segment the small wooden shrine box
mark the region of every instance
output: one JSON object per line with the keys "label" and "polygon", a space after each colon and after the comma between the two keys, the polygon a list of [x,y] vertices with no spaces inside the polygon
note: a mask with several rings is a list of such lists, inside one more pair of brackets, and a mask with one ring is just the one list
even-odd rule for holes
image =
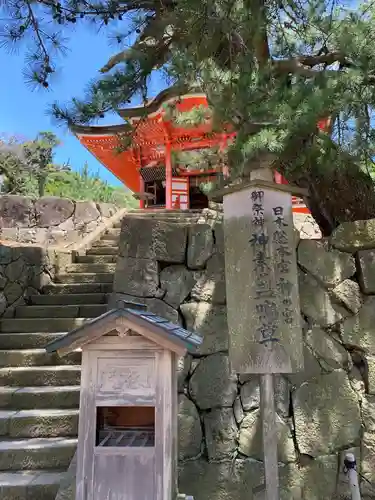
{"label": "small wooden shrine box", "polygon": [[147,311],[127,307],[109,311],[47,346],[47,351],[64,355],[82,347],[82,366],[76,488],[76,500],[175,500],[177,493],[176,463],[177,459],[177,383],[176,358],[196,348],[202,341],[201,337]]}

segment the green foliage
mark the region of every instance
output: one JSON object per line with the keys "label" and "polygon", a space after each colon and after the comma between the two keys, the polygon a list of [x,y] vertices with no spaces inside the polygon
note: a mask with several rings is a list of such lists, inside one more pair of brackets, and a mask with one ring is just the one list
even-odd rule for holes
{"label": "green foliage", "polygon": [[[292,181],[309,188],[309,205],[322,228],[328,233],[340,222],[357,218],[375,217],[375,192],[372,178],[361,166],[370,164],[375,156],[374,109],[375,101],[375,3],[361,0],[352,9],[342,0],[308,0],[301,2],[286,0],[129,0],[65,0],[49,1],[9,0],[2,5],[14,22],[8,23],[5,34],[8,40],[15,42],[32,37],[35,49],[28,61],[30,78],[46,87],[54,69],[54,52],[60,45],[58,39],[59,28],[80,22],[94,22],[116,28],[119,51],[101,70],[101,76],[91,84],[84,99],[75,99],[65,107],[54,104],[52,111],[55,117],[68,122],[88,123],[108,111],[126,105],[132,96],[139,94],[144,100],[147,96],[147,84],[155,68],[162,68],[171,83],[182,89],[198,87],[206,93],[211,108],[208,114],[217,129],[228,123],[237,131],[236,139],[228,152],[232,177],[248,176],[249,165],[265,151],[274,154],[273,168],[277,168]],[[169,110],[177,122],[191,126],[207,118],[207,112],[200,110],[183,117]],[[318,131],[317,121],[328,116],[333,118],[333,126],[328,135]],[[360,208],[357,195],[351,197],[350,188],[367,193]],[[331,193],[333,183],[340,194]],[[129,49],[129,33],[134,42]],[[131,34],[128,29],[130,18],[132,22]],[[334,201],[338,196],[342,203]]]}
{"label": "green foliage", "polygon": [[27,142],[23,144],[23,153],[25,164],[28,168],[31,176],[36,180],[38,187],[38,194],[40,197],[44,195],[46,182],[49,175],[51,173],[56,169],[53,164],[53,151],[55,147],[59,145],[59,141],[53,133],[49,132],[40,132],[37,136],[35,140]]}
{"label": "green foliage", "polygon": [[[212,116],[216,124],[230,123],[240,133],[234,146],[236,163],[231,166],[236,175],[240,175],[248,159],[265,147],[279,155],[288,148],[296,135],[307,137],[316,134],[316,122],[329,114],[335,118],[335,139],[341,148],[365,161],[375,155],[375,135],[372,130],[372,117],[375,100],[375,44],[373,35],[375,10],[373,3],[359,2],[355,11],[349,9],[343,1],[311,0],[304,2],[249,0],[185,0],[160,2],[156,0],[99,0],[94,3],[84,0],[38,1],[10,0],[2,7],[14,20],[4,28],[5,39],[12,43],[34,36],[35,49],[28,59],[28,70],[31,78],[45,86],[54,71],[54,54],[61,46],[57,27],[63,26],[66,30],[70,24],[89,21],[107,26],[121,49],[102,69],[102,76],[92,82],[84,100],[74,99],[70,107],[62,108],[55,104],[52,109],[56,117],[71,122],[87,123],[105,113],[127,103],[130,98],[139,92],[146,99],[148,79],[155,68],[162,67],[171,82],[184,88],[199,86],[208,96],[212,110],[196,109],[186,117],[176,116],[174,110],[167,110],[178,123],[191,126]],[[255,139],[253,123],[267,125],[267,130],[260,129]],[[129,50],[125,47],[131,33],[137,39]],[[331,146],[327,141],[319,152],[326,153]],[[294,162],[292,158],[287,164],[292,168]],[[127,28],[132,19],[132,29]]]}
{"label": "green foliage", "polygon": [[60,143],[57,138],[52,132],[40,132],[34,140],[30,141],[25,141],[12,137],[6,140],[0,141],[0,171],[3,177],[3,191],[15,194],[33,194],[36,192],[39,196],[43,196],[46,181],[50,172],[55,169],[52,162],[55,147]]}
{"label": "green foliage", "polygon": [[136,208],[139,204],[123,186],[114,187],[101,180],[98,174],[92,174],[89,170],[87,163],[78,171],[74,171],[67,165],[58,165],[53,162],[54,148],[60,143],[55,135],[49,132],[40,132],[34,141],[26,141],[13,137],[0,141],[0,174],[2,178],[2,193],[17,194],[29,196],[35,198],[46,195],[64,197],[76,200],[91,200],[97,202],[107,202],[123,207]]}
{"label": "green foliage", "polygon": [[138,207],[137,201],[133,198],[131,193],[122,187],[114,187],[101,180],[98,174],[90,174],[88,166],[86,162],[80,171],[62,170],[56,170],[50,175],[46,184],[46,194],[60,197],[64,197],[76,200],[92,200],[96,202],[104,202],[113,203],[119,206],[133,208]]}
{"label": "green foliage", "polygon": [[220,152],[218,146],[210,149],[201,149],[186,151],[172,151],[172,159],[174,164],[185,168],[188,170],[210,170],[225,165],[227,160],[227,156],[225,152]]}

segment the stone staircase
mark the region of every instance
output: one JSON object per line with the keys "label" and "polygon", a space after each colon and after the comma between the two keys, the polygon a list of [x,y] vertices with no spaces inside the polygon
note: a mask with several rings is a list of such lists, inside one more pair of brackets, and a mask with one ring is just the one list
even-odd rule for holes
{"label": "stone staircase", "polygon": [[114,275],[120,229],[120,222],[116,227],[109,229],[103,237],[92,245],[85,255],[76,257],[75,262],[68,266],[63,274],[57,275],[54,283],[44,287],[43,294],[30,297],[30,304],[16,307],[13,318],[1,319],[0,332],[0,500],[54,500],[61,478],[66,471],[76,448],[78,417],[81,353],[74,353],[62,359],[55,355],[47,354],[44,349],[46,344],[85,322],[89,318],[97,317],[106,311]]}

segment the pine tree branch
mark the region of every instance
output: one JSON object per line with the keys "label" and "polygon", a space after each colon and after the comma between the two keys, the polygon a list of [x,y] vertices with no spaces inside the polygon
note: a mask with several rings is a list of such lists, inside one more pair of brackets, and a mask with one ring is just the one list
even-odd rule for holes
{"label": "pine tree branch", "polygon": [[147,22],[146,26],[144,27],[141,35],[131,48],[123,50],[111,57],[104,67],[100,69],[100,73],[107,73],[117,64],[136,59],[141,59],[143,54],[147,56],[152,62],[151,66],[154,68],[159,67],[166,61],[170,46],[174,38],[175,33],[168,18],[164,16],[163,18],[150,17]]}
{"label": "pine tree branch", "polygon": [[270,53],[268,37],[267,30],[267,21],[266,16],[265,5],[264,0],[257,0],[252,7],[255,11],[258,18],[258,22],[259,24],[253,42],[254,43],[255,55],[260,67],[264,67],[270,59]]}
{"label": "pine tree branch", "polygon": [[320,65],[330,65],[336,62],[339,62],[341,68],[348,67],[352,67],[353,63],[347,59],[344,55],[338,52],[331,52],[331,53],[316,55],[303,55],[290,59],[273,60],[272,65],[276,72],[282,74],[289,73],[296,74],[307,77],[314,77],[321,72],[328,74],[337,74],[337,71],[331,71],[324,68],[322,70],[312,69],[313,68]]}
{"label": "pine tree branch", "polygon": [[49,55],[42,38],[41,35],[38,22],[35,16],[29,0],[26,0],[26,3],[29,15],[29,18],[34,31],[35,35],[37,38],[39,47],[41,51],[44,55],[44,63],[48,64],[49,60]]}

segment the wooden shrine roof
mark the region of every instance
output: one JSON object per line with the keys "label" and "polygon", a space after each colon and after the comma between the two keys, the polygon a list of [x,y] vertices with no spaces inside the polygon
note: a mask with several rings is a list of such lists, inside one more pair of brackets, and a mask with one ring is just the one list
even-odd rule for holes
{"label": "wooden shrine roof", "polygon": [[193,352],[203,342],[203,338],[196,333],[185,329],[180,326],[170,322],[166,319],[153,313],[137,308],[135,304],[134,307],[121,307],[117,309],[113,309],[92,320],[88,320],[85,324],[70,332],[62,338],[49,343],[45,348],[48,353],[57,352],[63,356],[92,342],[100,338],[110,332],[117,329],[120,333],[123,328],[122,319],[126,320],[126,323],[130,329],[156,343],[168,348],[180,355],[186,352]]}
{"label": "wooden shrine roof", "polygon": [[[181,95],[181,91],[173,87],[162,92],[144,106],[133,107],[117,111],[128,122],[121,125],[109,126],[83,126],[79,125],[71,126],[71,130],[76,136],[83,146],[132,191],[138,191],[140,186],[139,168],[144,167],[153,162],[165,161],[165,144],[169,143],[174,151],[190,150],[202,148],[211,148],[218,145],[225,138],[234,137],[234,133],[227,132],[213,133],[211,120],[194,127],[184,127],[176,125],[166,119],[165,105],[172,102],[180,112],[188,111],[197,106],[208,106],[206,95],[199,93]],[[124,149],[123,139],[127,136],[131,136],[132,146]]]}

